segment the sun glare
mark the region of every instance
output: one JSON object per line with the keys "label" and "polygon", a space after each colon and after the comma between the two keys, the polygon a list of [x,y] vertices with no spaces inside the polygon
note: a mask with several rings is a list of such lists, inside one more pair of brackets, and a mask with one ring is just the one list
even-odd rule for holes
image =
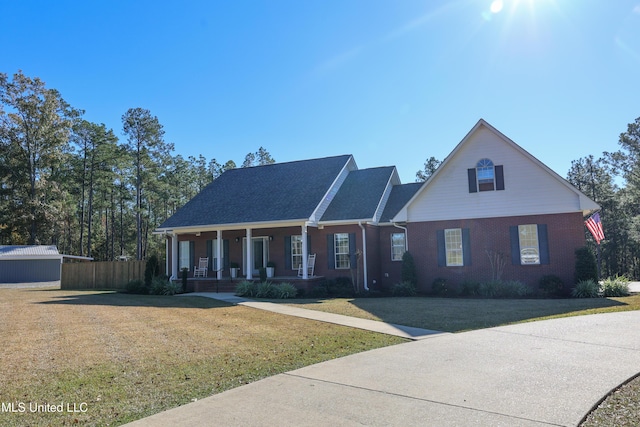
{"label": "sun glare", "polygon": [[502,0],[495,0],[491,3],[490,8],[491,13],[496,14],[500,12],[503,8],[504,5]]}

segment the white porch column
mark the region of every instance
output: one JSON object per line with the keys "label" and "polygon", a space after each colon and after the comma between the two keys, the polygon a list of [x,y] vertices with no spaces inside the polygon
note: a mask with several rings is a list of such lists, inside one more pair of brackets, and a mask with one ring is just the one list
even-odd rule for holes
{"label": "white porch column", "polygon": [[247,253],[246,260],[247,258],[246,272],[246,276],[247,280],[252,280],[253,260],[253,254],[252,235],[252,231],[249,227],[246,230],[246,249]]}
{"label": "white porch column", "polygon": [[222,230],[216,230],[216,235],[217,239],[216,243],[217,263],[216,261],[217,269],[217,278],[218,280],[222,279],[222,271],[224,266],[223,263],[223,255],[222,234]]}
{"label": "white porch column", "polygon": [[304,224],[301,228],[302,252],[302,262],[303,272],[302,279],[308,279],[308,245],[307,224]]}
{"label": "white porch column", "polygon": [[178,238],[177,234],[173,233],[171,235],[170,233],[171,239],[171,278],[175,280],[179,279],[178,272]]}

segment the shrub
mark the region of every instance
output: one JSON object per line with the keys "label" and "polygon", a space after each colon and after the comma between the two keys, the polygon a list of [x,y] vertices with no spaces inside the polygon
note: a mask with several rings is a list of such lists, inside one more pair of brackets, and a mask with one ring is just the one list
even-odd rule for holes
{"label": "shrub", "polygon": [[150,293],[154,295],[174,295],[182,292],[182,284],[179,282],[174,282],[165,277],[154,277],[152,284],[150,288]]}
{"label": "shrub", "polygon": [[153,280],[159,273],[159,268],[158,259],[155,254],[150,256],[146,262],[144,276],[144,283],[147,288],[151,288]]}
{"label": "shrub", "polygon": [[577,283],[591,280],[596,283],[597,283],[599,279],[596,260],[591,250],[586,247],[582,247],[575,250],[576,257],[575,272],[575,282]]}
{"label": "shrub", "polygon": [[522,298],[529,297],[533,294],[533,290],[525,284],[516,280],[509,280],[505,281],[499,280],[492,280],[492,281],[481,283],[478,288],[478,295],[485,298]]}
{"label": "shrub", "polygon": [[[164,292],[165,286],[168,281],[168,280],[158,277],[152,279],[152,281],[150,287],[150,293],[156,295],[164,295]],[[179,286],[182,287],[181,283]]]}
{"label": "shrub", "polygon": [[257,292],[257,286],[254,282],[248,281],[242,281],[236,285],[235,295],[243,297],[255,297]]}
{"label": "shrub", "polygon": [[187,284],[188,274],[188,270],[187,268],[183,268],[181,271],[181,278],[182,288],[183,292],[187,292]]}
{"label": "shrub", "polygon": [[609,278],[603,281],[602,285],[603,295],[606,297],[614,297],[629,296],[629,279],[624,276],[616,276],[613,278]]}
{"label": "shrub", "polygon": [[408,251],[405,251],[402,257],[401,276],[401,281],[411,283],[417,286],[417,276],[415,264],[413,257]]}
{"label": "shrub", "polygon": [[396,297],[415,296],[417,292],[415,284],[408,282],[400,282],[402,283],[395,284],[392,289],[392,295]]}
{"label": "shrub", "polygon": [[462,281],[460,295],[463,296],[478,296],[479,294],[480,283],[472,281],[467,280],[463,282]]}
{"label": "shrub", "polygon": [[432,293],[435,295],[446,295],[448,292],[447,280],[443,278],[436,278],[432,283]]}
{"label": "shrub", "polygon": [[164,285],[161,292],[162,295],[174,295],[182,292],[182,286],[180,283],[167,280],[167,281],[164,282]]}
{"label": "shrub", "polygon": [[508,298],[520,298],[529,297],[533,295],[533,289],[520,281],[514,280],[508,281],[502,281],[502,289],[503,297]]}
{"label": "shrub", "polygon": [[346,277],[340,277],[333,279],[329,279],[324,282],[324,286],[326,287],[328,296],[335,297],[354,297],[354,290],[351,278],[344,276]]}
{"label": "shrub", "polygon": [[583,280],[578,282],[571,292],[571,296],[575,298],[595,298],[600,296],[600,287],[599,283],[593,280]]}
{"label": "shrub", "polygon": [[275,287],[272,282],[264,281],[259,283],[258,283],[256,291],[255,297],[260,298],[275,298],[277,293]]}
{"label": "shrub", "polygon": [[259,274],[260,280],[262,283],[266,282],[267,278],[267,274],[266,269],[267,268],[261,267],[259,269]]}
{"label": "shrub", "polygon": [[496,298],[500,294],[500,290],[501,282],[497,281],[490,281],[488,282],[484,282],[479,284],[478,291],[478,295],[484,298]]}
{"label": "shrub", "polygon": [[323,283],[315,286],[308,292],[308,296],[311,298],[325,298],[329,296],[327,286]]}
{"label": "shrub", "polygon": [[282,299],[295,298],[298,293],[297,289],[292,283],[284,282],[276,285],[276,297]]}
{"label": "shrub", "polygon": [[136,294],[148,294],[149,290],[145,285],[143,281],[138,279],[139,280],[133,280],[127,283],[126,288],[125,288],[127,293]]}
{"label": "shrub", "polygon": [[550,296],[558,296],[562,295],[564,288],[564,283],[561,278],[555,275],[546,275],[540,278],[539,284],[539,288],[543,291],[545,295]]}

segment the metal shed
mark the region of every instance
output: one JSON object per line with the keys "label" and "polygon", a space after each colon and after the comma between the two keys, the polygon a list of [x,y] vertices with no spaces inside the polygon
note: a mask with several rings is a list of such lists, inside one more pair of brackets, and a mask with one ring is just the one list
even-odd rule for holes
{"label": "metal shed", "polygon": [[0,283],[41,282],[57,281],[60,280],[62,259],[63,255],[59,254],[56,246],[37,245],[27,246],[0,246]]}

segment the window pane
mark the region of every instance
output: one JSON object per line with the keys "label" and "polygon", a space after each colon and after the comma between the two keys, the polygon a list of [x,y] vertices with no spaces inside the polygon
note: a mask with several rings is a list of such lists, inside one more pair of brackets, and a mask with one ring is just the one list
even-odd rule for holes
{"label": "window pane", "polygon": [[446,262],[446,266],[463,266],[462,236],[462,229],[445,229],[445,240]]}
{"label": "window pane", "polygon": [[335,269],[346,269],[350,268],[349,245],[349,237],[348,233],[337,233],[334,235],[335,251]]}
{"label": "window pane", "polygon": [[401,261],[403,255],[405,251],[405,233],[393,233],[391,236],[391,251],[392,261]]}
{"label": "window pane", "polygon": [[179,268],[181,271],[184,267],[190,270],[190,241],[179,241],[180,246],[179,251],[180,255],[179,264]]}
{"label": "window pane", "polygon": [[291,236],[291,246],[292,268],[297,271],[302,263],[302,235],[297,235],[295,236]]}
{"label": "window pane", "polygon": [[531,224],[527,225],[519,225],[518,228],[520,251],[520,256],[521,264],[525,265],[536,264],[540,264],[540,258],[538,236],[536,224]]}
{"label": "window pane", "polygon": [[218,267],[217,266],[217,254],[218,256],[217,247],[217,239],[213,239],[211,242],[212,248],[211,246],[212,261],[213,269],[217,271]]}
{"label": "window pane", "polygon": [[478,191],[494,191],[495,172],[493,162],[489,159],[483,159],[478,162],[476,166],[476,170],[478,186]]}

